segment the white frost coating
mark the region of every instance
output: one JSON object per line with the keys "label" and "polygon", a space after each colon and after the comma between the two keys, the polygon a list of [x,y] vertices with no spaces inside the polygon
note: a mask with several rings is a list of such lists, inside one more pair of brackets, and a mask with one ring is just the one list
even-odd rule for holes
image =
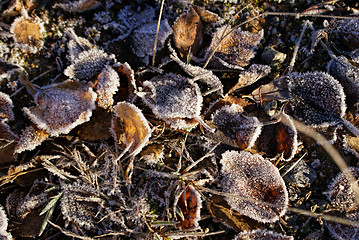
{"label": "white frost coating", "polygon": [[247,232],[246,230],[238,234],[234,239],[235,240],[293,240],[295,239],[291,236],[288,236],[275,232],[265,229],[257,229]]}
{"label": "white frost coating", "polygon": [[[329,221],[325,221],[325,224],[333,238],[339,240],[348,240],[350,239],[355,240],[359,239],[359,228],[354,226],[343,225],[341,224]],[[357,209],[356,211],[352,211],[347,213],[346,212],[340,213],[342,214],[336,214],[340,217],[356,222],[358,222],[359,220],[359,212]]]}
{"label": "white frost coating", "polygon": [[[81,37],[76,36],[73,29],[69,29],[68,28],[67,33],[71,38],[76,38],[76,42],[74,39],[70,39],[68,43],[67,44],[68,49],[68,53],[67,57],[73,64],[77,58],[79,58],[80,53],[81,53],[85,50],[82,48],[89,48],[87,49],[94,48],[96,47],[86,39]],[[81,44],[81,47],[78,45]]]}
{"label": "white frost coating", "polygon": [[343,88],[339,82],[329,74],[323,72],[316,71],[312,72],[301,73],[295,72],[287,76],[288,88],[292,99],[291,103],[294,111],[293,115],[300,120],[315,127],[320,126],[336,125],[341,122],[346,110],[345,97]]}
{"label": "white frost coating", "polygon": [[8,219],[5,212],[4,208],[0,205],[0,239],[5,240],[11,240],[13,239],[11,234],[6,231],[8,226]]}
{"label": "white frost coating", "polygon": [[[274,222],[278,220],[280,216],[284,215],[287,209],[288,203],[288,195],[285,184],[277,168],[270,162],[264,159],[259,154],[254,154],[244,151],[239,152],[235,151],[228,151],[223,154],[220,162],[222,166],[221,173],[223,178],[221,182],[224,192],[234,196],[224,198],[232,208],[241,214],[245,215],[260,222]],[[265,202],[273,205],[269,206],[259,202]],[[254,201],[249,201],[241,198],[251,199]]]}
{"label": "white frost coating", "polygon": [[23,130],[20,136],[15,149],[15,153],[20,153],[24,151],[29,151],[34,150],[37,146],[41,145],[42,142],[47,139],[48,135],[47,133],[39,129],[38,129],[34,126],[30,125],[24,129]]}
{"label": "white frost coating", "polygon": [[96,94],[92,89],[92,84],[87,84],[79,82],[74,82],[69,80],[59,84],[54,84],[39,88],[39,92],[35,94],[34,99],[37,105],[33,107],[29,108],[24,107],[23,110],[25,113],[37,127],[47,132],[52,136],[57,136],[60,134],[67,134],[75,127],[89,120],[92,114],[92,111],[95,107]]}
{"label": "white frost coating", "polygon": [[243,108],[235,103],[231,105],[226,105],[222,107],[212,114],[212,120],[216,127],[227,137],[236,141],[238,145],[241,149],[246,149],[252,147],[260,134],[262,125],[256,117],[246,116],[243,112]]}
{"label": "white frost coating", "polygon": [[115,62],[115,57],[106,53],[102,50],[95,48],[90,49],[90,50],[82,52],[78,56],[78,58],[74,59],[73,63],[65,69],[64,74],[72,79],[83,81],[88,81],[92,80],[97,77],[97,76],[102,70],[105,66],[110,65],[111,62]]}
{"label": "white frost coating", "polygon": [[155,77],[143,83],[144,91],[140,96],[151,109],[156,116],[162,119],[177,118],[187,118],[192,119],[198,117],[201,111],[203,99],[199,87],[187,78],[171,73],[169,73],[162,76]]}
{"label": "white frost coating", "polygon": [[13,109],[14,106],[12,101],[9,95],[6,94],[2,92],[0,92],[0,118],[4,119],[13,120],[14,120],[14,116]]}
{"label": "white frost coating", "polygon": [[[354,192],[350,182],[346,175],[346,172],[342,172],[338,174],[338,175],[332,182],[329,186],[328,199],[331,203],[331,206],[335,209],[342,212],[343,211],[348,212],[354,210],[358,208],[356,201],[357,196],[355,192]],[[349,170],[354,176],[357,179],[359,179],[359,168],[354,168],[353,167],[349,168]]]}
{"label": "white frost coating", "polygon": [[[145,64],[149,64],[149,56],[153,55],[154,42],[156,34],[158,21],[152,21],[142,25],[138,28],[134,30],[133,35],[133,51]],[[169,35],[172,34],[172,29],[168,23],[167,18],[161,21],[159,30],[158,34],[157,51],[160,51],[165,46],[165,42]]]}
{"label": "white frost coating", "polygon": [[214,75],[212,71],[196,66],[189,64],[187,64],[180,60],[176,52],[169,43],[168,46],[171,52],[171,56],[170,57],[179,65],[180,65],[185,72],[195,78],[198,78],[198,80],[203,82],[207,84],[212,88],[214,89],[218,89],[219,93],[219,94],[223,95],[223,86],[219,78],[215,75]]}
{"label": "white frost coating", "polygon": [[217,58],[225,67],[234,68],[243,67],[248,65],[250,60],[254,57],[256,52],[257,46],[260,42],[264,35],[264,31],[262,30],[256,34],[247,31],[243,31],[239,28],[235,30],[231,33],[219,43],[223,34],[224,30],[226,34],[232,30],[230,27],[223,26],[217,30],[213,37],[211,44],[206,53],[206,60],[215,48],[219,44],[219,46],[214,55],[214,60]]}
{"label": "white frost coating", "polygon": [[96,83],[95,91],[97,94],[97,102],[98,106],[102,108],[107,109],[112,106],[114,102],[113,97],[113,96],[118,90],[119,85],[120,87],[120,79],[117,72],[111,67],[110,66],[106,66],[101,72],[97,80],[97,85]]}

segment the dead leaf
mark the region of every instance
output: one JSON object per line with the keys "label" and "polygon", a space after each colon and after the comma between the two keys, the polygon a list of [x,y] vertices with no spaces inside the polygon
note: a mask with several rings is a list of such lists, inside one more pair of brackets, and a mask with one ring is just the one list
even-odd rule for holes
{"label": "dead leaf", "polygon": [[46,132],[51,136],[57,136],[60,134],[67,134],[75,127],[89,120],[92,114],[92,111],[95,107],[96,94],[92,89],[92,84],[90,83],[77,82],[77,81],[68,80],[58,84],[53,84],[43,87],[39,87],[30,83],[26,83],[29,90],[32,92],[36,106],[29,108],[23,108],[25,113],[38,128]]}
{"label": "dead leaf", "polygon": [[199,49],[202,42],[202,24],[199,16],[195,10],[191,6],[188,11],[180,15],[177,19],[173,26],[174,42],[176,47],[179,52],[182,59],[186,59],[187,56],[190,52],[195,55]]}
{"label": "dead leaf", "polygon": [[192,186],[190,185],[186,187],[185,191],[181,194],[179,199],[177,205],[181,210],[182,213],[184,217],[184,219],[180,219],[180,221],[179,225],[181,229],[182,230],[186,229],[190,229],[198,227],[199,225],[198,221],[199,221],[201,217],[200,214],[200,210],[202,207],[202,201],[200,195],[196,189]]}
{"label": "dead leaf", "polygon": [[34,149],[38,146],[49,137],[49,134],[45,131],[40,129],[34,125],[30,125],[23,130],[20,136],[15,149],[15,153],[20,153],[24,151],[30,151]]}
{"label": "dead leaf", "polygon": [[125,147],[129,147],[129,153],[134,155],[140,152],[144,146],[148,141],[151,135],[151,129],[146,119],[143,115],[140,109],[134,105],[130,103],[124,102],[119,102],[113,109],[114,114],[112,120],[111,128],[111,132],[115,140],[121,145],[125,145]]}
{"label": "dead leaf", "polygon": [[108,66],[107,66],[102,69],[101,73],[97,76],[97,79],[95,83],[94,89],[97,94],[97,102],[98,106],[104,109],[108,109],[109,108],[113,105],[114,101],[113,96],[117,91],[119,86],[120,86],[120,79],[117,73],[112,67]]}
{"label": "dead leaf", "polygon": [[213,23],[218,21],[219,20],[219,16],[216,14],[207,10],[203,7],[195,6],[197,5],[192,5],[192,6],[200,17],[202,21],[209,23]]}
{"label": "dead leaf", "polygon": [[284,78],[276,78],[271,82],[265,85],[260,86],[260,87],[253,91],[249,97],[249,98],[258,103],[261,101],[282,100],[282,101],[289,100],[290,98],[287,83]]}
{"label": "dead leaf", "polygon": [[288,236],[275,232],[265,229],[257,229],[255,230],[242,232],[237,235],[234,239],[235,240],[258,240],[262,239],[269,240],[293,240],[295,239],[291,236]]}
{"label": "dead leaf", "polygon": [[95,109],[93,112],[91,117],[89,121],[81,125],[77,134],[80,138],[85,140],[92,141],[105,140],[112,136],[111,135],[109,128],[110,130],[111,124],[111,116],[110,112],[108,112],[102,109]]}
{"label": "dead leaf", "polygon": [[287,119],[286,121],[290,123],[292,125],[287,125],[280,123],[280,122],[276,124],[276,131],[275,135],[276,147],[276,153],[284,153],[283,156],[284,160],[288,161],[292,159],[294,156],[297,150],[297,144],[298,146],[297,137],[297,131],[293,123],[293,122],[287,114],[283,113],[282,112],[282,117]]}
{"label": "dead leaf", "polygon": [[151,166],[156,164],[160,162],[164,157],[164,146],[159,144],[152,144],[148,146],[141,152],[141,159],[143,159],[146,163],[147,164]]}
{"label": "dead leaf", "polygon": [[69,3],[57,3],[53,6],[54,8],[58,7],[61,8],[66,11],[72,13],[81,12],[79,13],[94,9],[100,6],[101,4],[101,2],[96,0],[79,0],[74,2],[72,1]]}
{"label": "dead leaf", "polygon": [[248,231],[259,228],[264,228],[263,224],[260,223],[246,216],[242,215],[235,211],[232,211],[231,208],[225,200],[223,196],[213,195],[207,203],[208,209],[213,218],[219,222],[224,224],[234,229],[239,232]]}
{"label": "dead leaf", "polygon": [[135,77],[134,72],[130,65],[126,62],[124,63],[115,63],[113,67],[118,73],[120,77],[120,86],[117,92],[116,96],[116,100],[119,101],[128,101],[130,102],[136,97],[135,90],[137,90]]}

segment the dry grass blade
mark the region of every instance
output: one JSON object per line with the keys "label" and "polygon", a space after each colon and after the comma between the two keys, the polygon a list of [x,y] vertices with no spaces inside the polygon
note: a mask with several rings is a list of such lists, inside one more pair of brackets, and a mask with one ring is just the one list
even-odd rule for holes
{"label": "dry grass blade", "polygon": [[164,4],[165,0],[162,0],[160,10],[158,21],[157,27],[155,40],[154,45],[152,61],[152,65],[153,67],[155,63],[156,51],[157,47],[157,43],[159,31],[161,19],[163,11]]}
{"label": "dry grass blade", "polygon": [[94,239],[89,237],[83,236],[81,236],[69,231],[65,230],[59,226],[55,224],[48,220],[48,223],[59,230],[65,235],[71,237],[83,240],[92,240]]}

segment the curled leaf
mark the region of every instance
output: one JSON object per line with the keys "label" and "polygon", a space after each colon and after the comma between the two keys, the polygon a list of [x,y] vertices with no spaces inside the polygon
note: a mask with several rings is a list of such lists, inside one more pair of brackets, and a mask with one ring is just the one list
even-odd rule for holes
{"label": "curled leaf", "polygon": [[190,52],[196,54],[202,42],[202,24],[199,16],[192,6],[190,7],[187,12],[185,12],[179,16],[174,24],[173,28],[174,40],[175,45],[179,52],[182,59],[185,59]]}
{"label": "curled leaf", "polygon": [[297,138],[297,131],[295,127],[293,122],[287,114],[283,113],[282,112],[282,117],[287,119],[287,120],[290,124],[291,125],[286,125],[280,122],[275,125],[276,128],[275,133],[275,139],[276,143],[275,145],[276,149],[276,153],[283,153],[283,158],[287,161],[291,160],[294,156],[297,150],[298,141]]}
{"label": "curled leaf", "polygon": [[37,105],[30,108],[23,108],[24,111],[36,126],[40,129],[46,131],[49,135],[54,136],[61,134],[67,134],[75,127],[89,120],[91,116],[92,111],[95,107],[96,94],[92,89],[92,84],[85,83],[68,80],[62,83],[49,85],[44,87],[39,87],[35,85],[29,86],[30,90],[34,91],[34,100]]}
{"label": "curled leaf", "polygon": [[[208,48],[206,58],[208,58],[212,51],[216,49],[217,45],[219,45],[214,55],[213,60],[218,62],[222,65],[226,67],[233,68],[239,68],[244,67],[248,65],[250,60],[255,56],[257,46],[263,37],[264,31],[262,30],[256,34],[247,31],[243,31],[239,28],[232,31],[231,27],[223,26],[217,30],[212,40],[210,47]],[[224,39],[222,38],[227,35]]]}
{"label": "curled leaf", "polygon": [[32,52],[36,52],[41,49],[44,43],[42,36],[45,32],[44,23],[38,18],[34,19],[22,16],[15,19],[11,26],[10,31],[14,36],[15,42],[21,47],[29,50]]}
{"label": "curled leaf", "polygon": [[288,236],[278,233],[268,230],[264,229],[258,229],[248,232],[246,231],[242,232],[236,236],[234,240],[293,240],[295,239],[291,236]]}
{"label": "curled leaf", "polygon": [[129,152],[132,154],[136,154],[140,152],[144,146],[148,141],[151,135],[151,130],[149,125],[146,119],[143,115],[140,109],[130,103],[124,102],[119,102],[113,109],[114,116],[112,117],[111,131],[114,138],[119,144],[123,144],[127,147],[129,147]]}
{"label": "curled leaf", "polygon": [[285,184],[276,167],[270,162],[263,159],[260,155],[251,153],[244,151],[239,152],[235,151],[228,151],[222,154],[222,158],[221,160],[222,168],[221,173],[223,177],[222,184],[224,192],[232,195],[225,198],[231,208],[242,214],[247,216],[260,222],[274,222],[278,220],[280,215],[281,216],[285,214],[288,204],[288,195]]}
{"label": "curled leaf", "polygon": [[127,101],[131,102],[136,96],[135,91],[137,88],[133,69],[131,67],[127,62],[123,63],[115,63],[113,67],[116,70],[120,77],[120,87],[117,94],[118,99],[117,97],[116,99],[122,101]]}
{"label": "curled leaf", "polygon": [[179,225],[182,230],[186,229],[190,229],[198,227],[199,225],[198,221],[200,220],[200,210],[202,207],[202,201],[200,195],[196,189],[192,186],[190,185],[186,187],[185,191],[181,194],[179,199],[177,205],[180,208],[183,215],[184,219],[181,219]]}
{"label": "curled leaf", "polygon": [[113,95],[117,92],[118,88],[120,85],[120,80],[119,76],[115,70],[111,67],[109,66],[105,66],[102,70],[100,74],[98,76],[95,84],[94,89],[97,94],[97,102],[98,106],[102,108],[107,109],[112,106],[114,102]]}
{"label": "curled leaf", "polygon": [[243,111],[242,107],[236,104],[229,105],[225,105],[216,111],[212,116],[212,120],[214,124],[225,136],[229,138],[229,141],[233,141],[238,148],[242,149],[246,149],[252,147],[257,138],[260,134],[262,125],[256,117],[247,116]]}
{"label": "curled leaf", "polygon": [[291,98],[291,105],[293,109],[293,115],[300,120],[312,126],[322,126],[335,125],[341,122],[346,110],[345,100],[345,96],[343,88],[338,81],[328,74],[327,73],[315,71],[315,72],[298,73],[294,72],[287,76],[287,80]]}

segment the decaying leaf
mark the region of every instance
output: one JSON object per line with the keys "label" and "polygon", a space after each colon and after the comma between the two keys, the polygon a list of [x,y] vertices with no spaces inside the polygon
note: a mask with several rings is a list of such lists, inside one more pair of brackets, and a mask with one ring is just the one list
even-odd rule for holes
{"label": "decaying leaf", "polygon": [[223,86],[219,78],[211,71],[198,66],[190,65],[192,64],[187,64],[180,60],[177,54],[170,44],[169,43],[169,48],[171,52],[171,58],[188,74],[198,81],[202,82],[206,84],[212,88],[209,92],[214,92],[218,91],[219,94],[223,95]]}
{"label": "decaying leaf", "polygon": [[119,76],[115,70],[111,67],[109,66],[105,66],[102,70],[100,74],[98,76],[95,84],[94,89],[97,94],[97,102],[98,106],[102,108],[107,109],[112,106],[114,102],[113,95],[117,92],[118,88],[120,85],[120,80]]}
{"label": "decaying leaf", "polygon": [[5,240],[11,240],[13,239],[10,233],[8,232],[7,231],[8,223],[8,219],[6,215],[5,211],[1,205],[0,206],[0,239]]}
{"label": "decaying leaf", "polygon": [[187,12],[185,12],[179,16],[173,26],[174,42],[176,47],[179,52],[182,59],[185,59],[190,52],[195,55],[199,48],[202,42],[202,24],[199,16],[192,6],[190,7]]}
{"label": "decaying leaf", "polygon": [[200,211],[202,207],[202,202],[201,197],[197,190],[191,185],[189,185],[181,195],[178,201],[177,205],[180,209],[183,215],[184,219],[180,219],[179,224],[179,225],[182,230],[187,229],[195,228],[199,226],[198,222],[201,218]]}
{"label": "decaying leaf", "polygon": [[283,153],[283,159],[287,161],[291,160],[294,156],[297,150],[298,141],[297,140],[297,131],[293,123],[293,122],[287,114],[283,113],[282,113],[281,117],[286,119],[286,121],[290,123],[290,125],[286,125],[280,122],[275,125],[276,130],[275,131],[275,143],[276,153]]}
{"label": "decaying leaf", "polygon": [[20,136],[15,149],[15,153],[20,153],[24,151],[30,151],[34,149],[38,146],[49,137],[49,134],[45,131],[40,129],[34,125],[30,125],[23,130]]}
{"label": "decaying leaf", "polygon": [[[207,51],[206,58],[208,58],[212,51],[214,51],[217,45],[219,45],[215,53],[212,61],[217,61],[225,67],[234,68],[239,68],[244,67],[248,65],[250,60],[254,57],[257,46],[263,37],[264,31],[262,30],[256,34],[247,31],[243,31],[239,28],[233,31],[232,30],[230,27],[223,26],[217,30],[213,38],[210,46]],[[222,39],[228,33],[230,34],[222,40]],[[229,33],[231,30],[233,32]]]}
{"label": "decaying leaf", "polygon": [[256,102],[259,102],[265,100],[271,101],[272,100],[289,100],[290,98],[287,83],[284,78],[276,78],[271,82],[267,84],[261,86],[252,92],[251,95],[250,99],[251,99]]}
{"label": "decaying leaf", "polygon": [[[281,216],[285,214],[288,204],[288,195],[285,184],[277,168],[270,162],[264,159],[259,154],[254,154],[244,151],[239,152],[235,151],[228,151],[223,154],[221,160],[222,168],[221,173],[223,177],[222,182],[223,190],[226,194],[230,194],[233,196],[226,196],[226,200],[230,206],[241,214],[245,215],[260,222],[274,222],[278,220],[280,215]],[[254,201],[245,200],[247,199],[250,199]],[[267,203],[271,205],[266,205]]]}
{"label": "decaying leaf", "polygon": [[338,81],[328,74],[327,73],[315,71],[316,72],[310,72],[302,73],[294,72],[287,76],[288,87],[291,95],[291,105],[293,109],[293,113],[294,117],[312,126],[326,126],[335,125],[342,122],[342,119],[346,111],[345,96],[343,88]]}
{"label": "decaying leaf", "polygon": [[[133,47],[133,51],[139,59],[146,64],[150,63],[149,62],[149,56],[153,56],[153,51],[154,43],[156,35],[158,21],[152,21],[142,25],[138,28],[133,31],[133,44],[132,42]],[[157,40],[156,50],[159,51],[164,48],[166,39],[172,34],[172,29],[168,23],[167,18],[161,21],[159,30]]]}
{"label": "decaying leaf", "polygon": [[69,3],[58,3],[54,5],[54,8],[57,7],[61,8],[66,11],[72,13],[79,12],[83,12],[94,9],[100,6],[101,4],[101,2],[96,0],[79,0],[77,1],[72,1]]}
{"label": "decaying leaf", "polygon": [[252,147],[257,138],[260,134],[262,125],[256,117],[247,116],[243,111],[242,107],[236,104],[230,105],[225,105],[216,111],[212,116],[212,120],[214,124],[225,136],[229,138],[229,141],[233,141],[235,143],[234,145],[241,149],[246,149]]}
{"label": "decaying leaf", "polygon": [[29,50],[32,52],[36,52],[41,49],[44,43],[42,39],[45,32],[44,23],[38,18],[33,19],[26,16],[22,16],[15,19],[11,26],[10,31],[13,34],[15,42],[21,47]]}
{"label": "decaying leaf", "polygon": [[248,217],[231,210],[231,208],[222,196],[213,195],[207,203],[208,208],[212,216],[221,223],[234,229],[239,232],[246,231],[250,231],[259,228],[263,228],[262,224]]}
{"label": "decaying leaf", "polygon": [[334,59],[329,62],[327,67],[328,73],[334,77],[340,82],[343,87],[347,97],[348,102],[356,106],[358,112],[359,110],[359,68],[350,63],[344,56],[340,56]]}
{"label": "decaying leaf", "polygon": [[95,107],[96,94],[92,89],[92,84],[90,83],[77,82],[77,81],[68,80],[58,84],[53,84],[43,87],[39,87],[30,83],[26,83],[28,88],[32,92],[36,106],[29,108],[23,108],[24,111],[32,121],[38,128],[47,132],[51,136],[57,136],[60,134],[67,134],[75,127],[89,120],[91,116],[92,111]]}
{"label": "decaying leaf", "polygon": [[140,152],[144,146],[148,141],[151,135],[151,129],[146,119],[143,115],[140,109],[130,103],[124,102],[119,102],[113,109],[114,116],[112,117],[111,131],[114,138],[121,146],[123,144],[127,147],[129,147],[129,152],[132,154],[136,154]]}
{"label": "decaying leaf", "polygon": [[[189,79],[172,73],[169,73],[162,76],[155,77],[150,80],[143,82],[143,92],[139,95],[143,100],[152,110],[157,117],[164,120],[174,127],[185,129],[189,127],[184,120],[189,119],[200,120],[199,116],[201,111],[203,99],[199,87]],[[183,120],[183,122],[177,122],[182,125],[174,125],[175,122],[171,122],[171,120],[178,120],[176,119]],[[191,126],[196,125],[196,123],[191,122]]]}
{"label": "decaying leaf", "polygon": [[[339,223],[327,221],[325,221],[325,226],[328,228],[329,232],[334,239],[341,240],[352,239],[354,240],[359,239],[358,223],[356,226],[352,226],[344,225]],[[357,222],[359,221],[359,210],[354,210],[356,211],[346,212],[341,212],[343,213],[336,212],[330,214],[338,217],[345,218],[345,219]]]}
{"label": "decaying leaf", "polygon": [[[331,203],[332,208],[341,212],[348,212],[358,210],[357,200],[357,196],[352,187],[349,179],[346,172],[342,172],[337,176],[329,186],[328,198]],[[357,180],[359,177],[359,168],[349,168],[350,171]]]}
{"label": "decaying leaf", "polygon": [[227,94],[230,94],[235,91],[239,89],[250,85],[254,83],[260,79],[266,76],[270,73],[271,69],[269,65],[252,64],[249,68],[249,69],[241,73],[239,77],[238,81],[235,86],[234,86],[229,90]]}
{"label": "decaying leaf", "polygon": [[71,65],[66,68],[64,72],[65,75],[72,79],[83,81],[90,81],[95,79],[101,72],[106,66],[115,61],[114,55],[109,55],[102,50],[95,48],[89,49],[91,50],[81,52],[74,60]]}
{"label": "decaying leaf", "polygon": [[291,236],[288,236],[278,233],[268,230],[264,229],[258,229],[248,232],[246,231],[242,232],[236,236],[234,240],[293,240],[295,239]]}
{"label": "decaying leaf", "polygon": [[113,68],[116,70],[120,77],[120,86],[117,93],[118,98],[115,98],[119,101],[127,101],[132,102],[132,100],[136,97],[135,90],[137,90],[135,78],[133,69],[131,67],[127,62],[123,63],[118,63],[118,62],[113,65]]}

